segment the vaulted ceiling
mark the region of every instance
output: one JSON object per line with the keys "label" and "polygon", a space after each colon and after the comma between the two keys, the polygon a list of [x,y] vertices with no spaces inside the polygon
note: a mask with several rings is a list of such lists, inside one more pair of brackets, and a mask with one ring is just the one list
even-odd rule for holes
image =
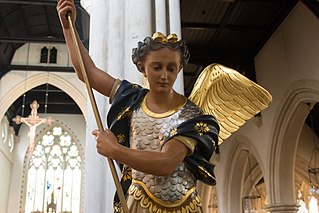
{"label": "vaulted ceiling", "polygon": [[[180,0],[181,6],[182,36],[187,42],[191,55],[191,60],[184,70],[185,94],[189,95],[197,77],[204,67],[212,63],[220,63],[238,70],[249,78],[255,80],[254,58],[272,34],[299,0]],[[22,70],[31,69],[25,66],[13,66],[11,62],[15,51],[26,42],[64,42],[60,24],[56,11],[56,0],[31,0],[27,1],[17,0],[0,0],[0,78],[12,70]],[[59,89],[50,85],[43,85],[28,91],[26,104],[31,103],[34,97],[43,97],[48,90],[50,94],[48,113],[81,113],[74,101]],[[78,11],[78,18],[76,24],[81,39],[88,49],[89,37],[89,16],[80,5],[79,0],[75,0]],[[9,118],[21,113],[21,109],[23,97],[19,97],[7,112]],[[319,3],[315,0],[301,0],[306,5],[319,17]],[[72,72],[70,68],[33,67],[32,70]],[[40,108],[38,112],[44,112],[44,108]],[[25,114],[29,114],[27,106]],[[45,105],[40,102],[40,107]]]}

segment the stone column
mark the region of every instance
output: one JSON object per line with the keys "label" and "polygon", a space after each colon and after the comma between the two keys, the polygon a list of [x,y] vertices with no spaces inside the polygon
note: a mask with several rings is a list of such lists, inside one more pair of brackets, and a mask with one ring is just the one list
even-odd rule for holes
{"label": "stone column", "polygon": [[[105,52],[107,56],[107,73],[114,77],[122,80],[124,77],[124,15],[124,10],[125,0],[109,0],[108,11],[108,25],[104,27],[100,27],[105,29],[107,33],[107,43]],[[113,202],[114,196],[116,189],[112,175],[108,165],[107,164],[105,186],[101,187],[106,191],[104,200],[106,201],[105,212],[113,212]],[[110,109],[109,100],[108,98],[105,103],[106,109]],[[106,119],[108,111],[104,111],[104,118]],[[118,177],[121,177],[119,169],[118,171]],[[115,167],[118,168],[116,162],[114,162]]]}
{"label": "stone column", "polygon": [[[173,33],[177,34],[180,39],[181,37],[181,18],[180,5],[180,1],[178,0],[169,0],[169,26],[170,32],[167,34],[171,34]],[[181,70],[178,76],[174,86],[174,89],[178,92],[182,94],[184,94],[184,87],[183,74],[183,70]]]}
{"label": "stone column", "polygon": [[299,206],[296,204],[269,204],[266,209],[268,211],[272,213],[272,212],[279,213],[294,213],[298,212]]}
{"label": "stone column", "polygon": [[138,42],[143,40],[146,36],[151,36],[152,32],[152,25],[151,0],[135,0],[133,1],[125,1],[125,49],[124,54],[125,52],[124,61],[125,61],[124,66],[124,78],[134,83],[142,84],[143,75],[139,73],[136,68],[132,61],[131,57],[132,53],[132,49],[136,47]]}
{"label": "stone column", "polygon": [[173,33],[177,34],[180,39],[181,37],[181,17],[180,4],[180,0],[169,0],[169,26],[170,32],[168,33]]}
{"label": "stone column", "polygon": [[[84,164],[83,187],[83,212],[94,212],[98,213],[111,212],[105,207],[112,206],[112,200],[107,200],[106,195],[106,189],[108,184],[105,180],[112,178],[109,173],[109,168],[106,162],[106,159],[97,153],[95,140],[91,134],[92,130],[97,129],[96,121],[94,116],[89,98],[87,96],[88,104],[88,111],[86,131],[85,158]],[[90,54],[97,67],[105,71],[107,67],[107,41],[108,11],[108,1],[100,0],[86,2],[86,4],[90,9]],[[98,93],[95,92],[95,97],[102,120],[104,122],[107,109],[106,101],[107,103],[107,98]]]}
{"label": "stone column", "polygon": [[166,0],[155,0],[155,18],[156,32],[162,32],[165,36],[167,32],[166,15]]}
{"label": "stone column", "polygon": [[111,75],[116,78],[123,79],[124,75],[124,58],[125,54],[124,49],[124,16],[125,16],[124,12],[125,0],[109,0],[109,25],[107,26],[108,30],[108,43],[107,47],[108,53],[108,67],[107,72]]}

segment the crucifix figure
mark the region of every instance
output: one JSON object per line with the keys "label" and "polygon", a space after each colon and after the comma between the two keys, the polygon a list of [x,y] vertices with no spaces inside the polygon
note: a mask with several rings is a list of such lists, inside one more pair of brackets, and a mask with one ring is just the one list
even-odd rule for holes
{"label": "crucifix figure", "polygon": [[24,123],[29,126],[30,129],[28,134],[29,140],[29,150],[30,152],[33,151],[34,147],[34,141],[36,129],[38,126],[45,123],[49,125],[51,124],[53,120],[50,117],[46,119],[44,118],[39,118],[39,116],[37,114],[37,110],[39,107],[39,105],[35,99],[30,105],[31,109],[31,114],[27,117],[16,116],[13,120],[16,124]]}

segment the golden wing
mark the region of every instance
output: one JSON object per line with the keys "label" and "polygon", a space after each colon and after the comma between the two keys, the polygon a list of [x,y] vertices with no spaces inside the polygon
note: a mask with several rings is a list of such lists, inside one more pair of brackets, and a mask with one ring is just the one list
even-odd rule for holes
{"label": "golden wing", "polygon": [[267,108],[272,99],[271,94],[266,90],[257,84],[247,78],[238,72],[234,70],[219,64],[213,64],[206,67],[199,76],[190,95],[189,99],[202,108],[205,113],[208,114],[214,115],[220,125],[219,144],[227,138],[248,120],[265,108]]}

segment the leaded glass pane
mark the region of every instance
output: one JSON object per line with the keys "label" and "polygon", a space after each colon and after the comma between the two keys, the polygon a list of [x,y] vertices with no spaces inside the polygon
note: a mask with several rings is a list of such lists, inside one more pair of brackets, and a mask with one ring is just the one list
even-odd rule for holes
{"label": "leaded glass pane", "polygon": [[81,159],[77,145],[73,140],[70,134],[61,127],[59,126],[55,126],[42,137],[40,141],[37,142],[33,153],[30,159],[29,164],[26,198],[25,213],[29,213],[33,211],[47,212],[47,207],[56,208],[56,212],[67,211],[74,213],[80,213],[81,173]]}

